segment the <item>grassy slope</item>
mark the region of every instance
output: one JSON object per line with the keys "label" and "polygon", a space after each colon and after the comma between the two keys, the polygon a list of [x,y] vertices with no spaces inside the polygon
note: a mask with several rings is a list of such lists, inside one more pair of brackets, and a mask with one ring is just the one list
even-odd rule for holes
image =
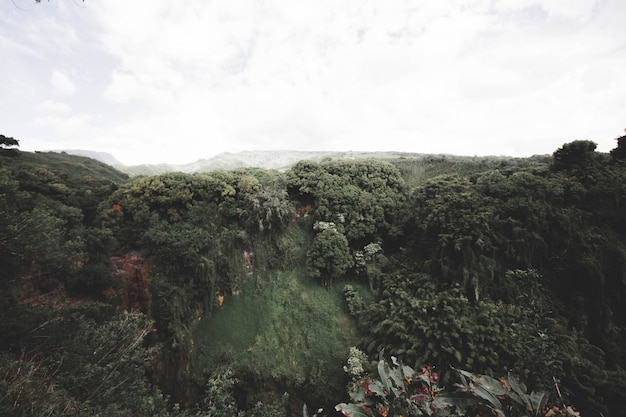
{"label": "grassy slope", "polygon": [[[298,269],[279,273],[268,273],[264,276],[257,276],[251,273],[240,295],[227,296],[222,306],[209,318],[203,318],[195,332],[195,349],[192,361],[192,369],[196,372],[213,369],[227,358],[240,369],[251,371],[264,380],[287,381],[297,390],[308,390],[314,387],[341,393],[345,384],[345,375],[342,370],[350,347],[356,344],[355,327],[344,306],[342,288],[338,285],[335,289],[326,290],[306,277],[304,271]],[[318,391],[314,396],[325,395]]]}

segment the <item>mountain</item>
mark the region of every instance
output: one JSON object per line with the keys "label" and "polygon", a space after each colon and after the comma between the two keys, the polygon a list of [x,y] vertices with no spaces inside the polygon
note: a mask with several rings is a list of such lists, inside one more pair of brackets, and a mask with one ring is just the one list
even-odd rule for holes
{"label": "mountain", "polygon": [[142,175],[156,175],[168,172],[182,172],[186,173],[207,172],[221,169],[226,170],[241,168],[262,168],[272,170],[285,170],[302,160],[309,160],[317,162],[324,160],[367,159],[373,158],[378,159],[389,159],[406,157],[411,158],[423,157],[423,154],[396,152],[370,152],[348,151],[343,152],[329,151],[295,151],[291,150],[271,151],[260,151],[244,151],[236,153],[222,153],[207,159],[201,159],[191,163],[178,165],[174,164],[146,164],[131,166],[116,166],[117,169],[131,176]]}
{"label": "mountain", "polygon": [[51,152],[66,153],[72,155],[82,156],[91,158],[111,166],[122,166],[124,165],[111,154],[106,152],[102,152],[89,150],[75,149],[70,150],[65,150],[53,151]]}
{"label": "mountain", "polygon": [[318,162],[325,160],[361,160],[366,159],[389,160],[393,159],[418,160],[437,158],[444,158],[444,160],[465,161],[469,158],[475,162],[490,159],[511,159],[503,156],[475,157],[398,152],[331,151],[297,151],[291,150],[265,151],[261,150],[232,153],[226,152],[207,159],[202,159],[186,164],[145,164],[128,166],[123,164],[110,153],[76,149],[72,150],[54,151],[75,155],[88,157],[112,166],[118,170],[130,176],[147,175],[147,176],[158,175],[169,172],[197,173],[219,170],[231,170],[241,168],[258,168],[283,171],[289,168],[301,160],[307,160]]}

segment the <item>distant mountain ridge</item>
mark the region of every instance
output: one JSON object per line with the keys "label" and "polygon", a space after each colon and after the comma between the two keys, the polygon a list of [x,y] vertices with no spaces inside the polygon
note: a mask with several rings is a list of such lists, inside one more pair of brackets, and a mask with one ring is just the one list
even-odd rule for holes
{"label": "distant mountain ridge", "polygon": [[168,172],[179,172],[190,173],[207,172],[217,170],[230,170],[240,168],[260,168],[274,170],[285,170],[302,160],[309,160],[317,162],[328,159],[337,160],[374,158],[379,159],[387,159],[405,157],[414,157],[425,156],[421,154],[410,154],[399,152],[369,152],[347,151],[343,152],[331,151],[296,151],[282,150],[280,151],[243,151],[236,153],[222,153],[207,159],[203,159],[187,164],[147,164],[131,166],[118,165],[114,167],[130,176],[143,175],[156,175]]}
{"label": "distant mountain ridge", "polygon": [[82,156],[91,158],[101,162],[115,167],[123,165],[120,161],[115,158],[112,154],[105,152],[96,151],[79,149],[71,149],[69,150],[53,150],[52,152],[62,153],[66,153],[72,155]]}
{"label": "distant mountain ridge", "polygon": [[[243,151],[235,153],[225,152],[207,159],[200,159],[194,162],[185,164],[145,164],[128,166],[121,163],[110,153],[85,150],[65,150],[60,152],[64,152],[70,154],[89,157],[109,165],[130,176],[147,175],[157,175],[169,172],[198,173],[219,170],[231,170],[241,168],[259,168],[271,170],[286,170],[301,160],[308,160],[316,162],[327,160],[350,160],[373,159],[381,160],[390,159],[420,159],[437,156],[443,156],[453,158],[467,158],[462,156],[425,154],[421,153],[398,152],[328,151],[295,151],[291,150],[269,151]],[[510,157],[501,156],[496,159],[509,159]]]}

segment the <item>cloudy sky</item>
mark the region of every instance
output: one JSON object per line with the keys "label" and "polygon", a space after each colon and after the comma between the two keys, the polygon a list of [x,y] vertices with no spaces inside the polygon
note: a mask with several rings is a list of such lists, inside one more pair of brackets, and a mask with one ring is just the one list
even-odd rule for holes
{"label": "cloudy sky", "polygon": [[577,138],[597,141],[599,151],[610,151],[626,127],[626,1],[622,0],[114,0],[3,0],[0,4],[0,133],[21,140],[21,150],[86,149],[109,152],[124,164],[155,163],[184,163],[226,152],[249,150],[347,150],[525,156],[548,153]]}

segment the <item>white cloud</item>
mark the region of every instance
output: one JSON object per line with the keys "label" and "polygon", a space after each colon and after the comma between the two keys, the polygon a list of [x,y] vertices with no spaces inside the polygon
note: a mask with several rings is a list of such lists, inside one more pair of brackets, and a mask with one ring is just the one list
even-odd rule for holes
{"label": "white cloud", "polygon": [[54,115],[58,116],[67,115],[71,113],[71,109],[69,105],[63,102],[56,101],[48,99],[41,103],[39,107],[40,111],[47,115]]}
{"label": "white cloud", "polygon": [[83,148],[91,143],[87,142],[93,121],[93,116],[86,114],[48,114],[35,117],[35,124],[48,129],[52,129],[55,134],[73,146]]}
{"label": "white cloud", "polygon": [[70,96],[76,93],[77,87],[75,83],[65,73],[58,70],[53,70],[50,79],[51,84],[55,91],[65,96]]}
{"label": "white cloud", "polygon": [[[626,83],[618,70],[626,66],[622,18],[626,13],[626,2],[619,0],[511,0],[503,3],[486,0],[417,1],[411,0],[305,0],[298,2],[243,0],[238,2],[191,0],[185,2],[109,0],[103,3],[86,2],[84,9],[56,1],[37,6],[37,12],[0,19],[0,45],[12,66],[0,68],[2,79],[11,79],[11,87],[0,86],[19,106],[2,105],[0,114],[20,113],[6,125],[33,137],[45,135],[28,129],[44,128],[59,141],[78,142],[89,136],[89,146],[100,146],[125,162],[186,162],[221,152],[249,149],[351,149],[515,155],[550,152],[565,142],[582,137],[599,141],[601,151],[614,147],[613,137],[623,131],[623,111],[626,107]],[[30,123],[26,115],[31,107],[40,108],[38,123]],[[49,79],[53,88],[40,88]],[[182,143],[172,153],[172,143]],[[41,40],[44,31],[51,39]]]}

